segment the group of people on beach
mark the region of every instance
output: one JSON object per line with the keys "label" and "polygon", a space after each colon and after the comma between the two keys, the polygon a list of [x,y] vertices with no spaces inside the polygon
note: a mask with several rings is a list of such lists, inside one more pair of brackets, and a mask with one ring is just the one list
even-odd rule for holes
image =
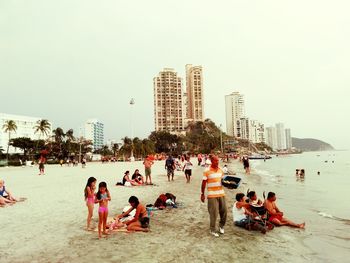
{"label": "group of people on beach", "polygon": [[[114,221],[107,225],[107,220],[109,211],[108,208],[108,204],[111,200],[111,196],[107,186],[106,182],[99,182],[97,193],[96,190],[96,178],[90,177],[87,182],[86,186],[84,190],[84,195],[86,202],[88,210],[87,223],[87,230],[93,230],[91,227],[91,221],[93,214],[95,204],[99,204],[98,215],[99,215],[98,230],[98,235],[100,239],[103,235],[107,235],[113,230],[119,228],[125,228],[129,231],[141,231],[148,232],[149,220],[148,215],[145,207],[141,204],[136,196],[131,196],[129,199],[130,208],[126,211],[118,215],[114,219]],[[134,216],[126,220],[122,220],[126,217],[129,217],[133,210],[135,210]],[[107,233],[107,227],[110,230]]]}
{"label": "group of people on beach", "polygon": [[[269,192],[265,203],[258,199],[254,191],[250,191],[248,194],[249,199],[247,199],[243,193],[236,193],[236,200],[232,208],[233,220],[236,226],[243,227],[249,230],[259,230],[264,234],[268,229],[272,229],[274,225],[279,226],[285,225],[300,228],[304,228],[306,223],[297,224],[284,217],[284,213],[276,206],[276,194],[272,192]],[[207,198],[208,209],[210,222],[210,234],[217,237],[224,233],[224,227],[226,223],[227,213],[227,209],[224,189],[221,181],[224,175],[224,173],[219,166],[219,158],[214,155],[210,156],[211,164],[209,168],[204,171],[203,175],[200,200],[205,203],[206,196]],[[217,231],[216,225],[218,216],[220,216],[219,227],[219,231]],[[207,197],[205,194],[206,189],[207,191]]]}

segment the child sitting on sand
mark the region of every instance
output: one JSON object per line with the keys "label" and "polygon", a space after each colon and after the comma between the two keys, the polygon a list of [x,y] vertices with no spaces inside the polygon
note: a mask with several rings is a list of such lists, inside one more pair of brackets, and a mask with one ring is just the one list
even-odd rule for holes
{"label": "child sitting on sand", "polygon": [[[98,228],[99,238],[101,238],[102,234],[107,235],[106,228],[108,213],[108,201],[111,201],[111,199],[109,191],[107,188],[107,184],[105,182],[101,182],[100,184],[99,182],[99,189],[96,195],[96,198],[95,203],[99,203],[99,211],[98,209],[99,215],[99,219]],[[101,231],[102,229],[103,227],[103,231]]]}
{"label": "child sitting on sand", "polygon": [[87,182],[84,192],[86,203],[87,207],[88,207],[87,226],[87,230],[90,230],[90,225],[91,219],[93,215],[93,212],[95,200],[95,190],[96,180],[94,177],[90,177]]}

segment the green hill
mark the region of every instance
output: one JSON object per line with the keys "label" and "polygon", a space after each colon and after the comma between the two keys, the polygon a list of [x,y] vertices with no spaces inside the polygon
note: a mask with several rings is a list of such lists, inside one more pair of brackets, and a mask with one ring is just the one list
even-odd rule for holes
{"label": "green hill", "polygon": [[302,139],[293,137],[292,140],[292,146],[303,151],[321,151],[334,150],[333,146],[327,143],[320,140],[309,138]]}

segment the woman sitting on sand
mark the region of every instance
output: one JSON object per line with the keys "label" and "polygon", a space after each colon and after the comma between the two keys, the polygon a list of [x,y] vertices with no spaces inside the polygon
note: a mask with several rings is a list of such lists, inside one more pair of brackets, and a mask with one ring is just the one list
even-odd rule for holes
{"label": "woman sitting on sand", "polygon": [[117,220],[125,217],[129,215],[132,211],[132,210],[136,209],[135,215],[133,219],[124,222],[124,223],[127,227],[128,232],[129,231],[141,231],[145,232],[149,231],[148,226],[149,228],[149,219],[148,217],[146,207],[141,204],[136,196],[131,196],[129,199],[129,203],[131,206],[131,208],[125,212],[117,216]]}
{"label": "woman sitting on sand", "polygon": [[0,179],[0,205],[2,205],[9,204],[17,202],[17,199],[14,198],[10,192],[8,188],[7,190],[4,184],[4,180]]}
{"label": "woman sitting on sand", "polygon": [[139,185],[144,184],[144,180],[142,175],[139,173],[139,169],[138,170],[137,168],[132,176],[132,180],[139,184]]}
{"label": "woman sitting on sand", "polygon": [[127,170],[124,174],[122,181],[122,184],[125,186],[138,186],[141,185],[134,180],[131,180],[129,176],[130,172],[128,171]]}

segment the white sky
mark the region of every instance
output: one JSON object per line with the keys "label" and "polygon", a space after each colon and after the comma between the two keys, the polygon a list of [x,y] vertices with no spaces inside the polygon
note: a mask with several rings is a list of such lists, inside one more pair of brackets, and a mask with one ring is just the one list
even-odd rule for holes
{"label": "white sky", "polygon": [[137,1],[97,0],[59,0],[55,1],[39,0],[0,0],[0,112],[42,117],[65,129],[72,128],[78,133],[78,128],[86,119],[96,117],[105,123],[106,139],[117,138],[131,134],[129,100],[134,96],[136,103],[134,107],[135,136],[145,137],[154,129],[153,114],[153,79],[163,67],[173,67],[185,78],[185,64],[203,65],[204,69],[205,116],[225,125],[224,96],[234,91],[239,91],[245,95],[247,116],[270,125],[280,121],[292,129],[292,135],[298,137],[311,137],[327,141],[337,148],[350,148],[350,142],[348,132],[350,107],[348,102],[350,77],[349,71],[350,51],[350,2],[338,0],[245,1],[163,0]]}

